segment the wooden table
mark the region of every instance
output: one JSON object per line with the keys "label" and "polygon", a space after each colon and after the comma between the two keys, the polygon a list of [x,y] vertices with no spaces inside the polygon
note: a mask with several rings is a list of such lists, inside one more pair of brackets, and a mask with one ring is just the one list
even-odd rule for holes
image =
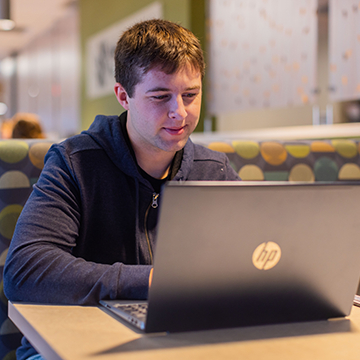
{"label": "wooden table", "polygon": [[240,359],[293,360],[302,359],[307,360],[360,359],[360,308],[354,307],[349,318],[335,320],[230,329],[172,334],[142,334],[127,326],[108,313],[106,309],[95,307],[35,305],[9,303],[9,316],[19,329],[42,355],[48,360],[72,360],[153,359],[159,360],[194,359]]}

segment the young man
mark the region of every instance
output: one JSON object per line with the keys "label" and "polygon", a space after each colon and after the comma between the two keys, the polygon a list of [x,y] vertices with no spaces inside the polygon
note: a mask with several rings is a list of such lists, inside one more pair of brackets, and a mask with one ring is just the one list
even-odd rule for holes
{"label": "young man", "polygon": [[[164,181],[209,180],[239,180],[238,176],[230,166],[226,156],[192,143],[189,139],[198,122],[200,111],[204,59],[199,42],[191,32],[176,24],[161,20],[152,20],[137,24],[125,32],[119,40],[115,53],[116,84],[114,88],[117,99],[126,111],[120,116],[98,116],[88,130],[52,147],[46,156],[44,169],[18,221],[4,270],[5,293],[10,300],[43,303],[97,305],[100,299],[147,299],[154,247],[160,189]],[[18,351],[18,359],[25,359],[37,353],[25,339],[23,345]]]}

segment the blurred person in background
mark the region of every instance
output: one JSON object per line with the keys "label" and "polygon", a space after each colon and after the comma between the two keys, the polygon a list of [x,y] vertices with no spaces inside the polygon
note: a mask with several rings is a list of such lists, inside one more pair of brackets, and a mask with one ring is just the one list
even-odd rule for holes
{"label": "blurred person in background", "polygon": [[39,117],[35,114],[29,113],[16,113],[12,119],[13,126],[12,131],[12,138],[45,138],[43,131],[41,126]]}

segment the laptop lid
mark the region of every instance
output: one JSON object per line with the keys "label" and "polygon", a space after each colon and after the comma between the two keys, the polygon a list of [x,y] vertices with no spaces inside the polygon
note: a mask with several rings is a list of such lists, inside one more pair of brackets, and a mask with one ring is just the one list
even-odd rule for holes
{"label": "laptop lid", "polygon": [[236,182],[173,182],[165,187],[162,196],[155,254],[153,282],[149,292],[148,311],[145,328],[145,332],[171,331],[182,331],[326,319],[349,315],[360,274],[360,235],[360,186],[356,184],[326,184],[322,183],[302,184],[264,182],[260,183]]}

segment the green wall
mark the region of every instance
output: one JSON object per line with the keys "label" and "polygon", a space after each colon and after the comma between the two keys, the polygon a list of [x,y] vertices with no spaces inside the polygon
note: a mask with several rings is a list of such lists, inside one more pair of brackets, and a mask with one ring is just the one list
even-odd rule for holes
{"label": "green wall", "polygon": [[[82,59],[81,88],[81,126],[82,130],[88,128],[97,114],[102,114],[109,115],[120,114],[123,110],[116,100],[115,95],[107,96],[93,100],[86,98],[85,79],[85,48],[87,39],[97,33],[155,1],[153,0],[80,0],[80,30]],[[205,0],[162,0],[164,17],[165,19],[177,22],[193,31],[200,39],[204,47],[205,43]],[[197,131],[202,130],[203,126],[203,117],[205,113],[204,105],[203,104],[202,116]]]}

